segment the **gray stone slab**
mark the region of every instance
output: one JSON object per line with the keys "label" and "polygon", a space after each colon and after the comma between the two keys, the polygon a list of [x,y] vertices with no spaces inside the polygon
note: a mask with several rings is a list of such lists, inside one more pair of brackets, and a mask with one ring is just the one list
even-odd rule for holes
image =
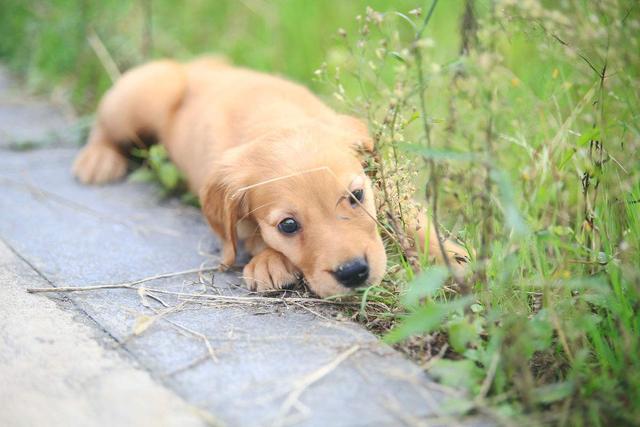
{"label": "gray stone slab", "polygon": [[162,203],[153,187],[141,184],[88,187],[76,183],[70,172],[70,166],[76,151],[66,150],[39,150],[27,153],[0,151],[0,191],[10,193],[12,197],[0,197],[0,210],[13,213],[0,221],[0,235],[13,235],[18,237],[13,244],[19,252],[28,252],[32,257],[35,266],[58,283],[72,284],[121,282],[161,273],[194,268],[208,259],[198,251],[215,251],[213,236],[202,220],[198,211],[174,202]]}
{"label": "gray stone slab", "polygon": [[25,149],[35,147],[77,144],[79,136],[78,127],[70,108],[62,103],[54,103],[27,95],[4,67],[0,67],[0,147],[6,148]]}
{"label": "gray stone slab", "polygon": [[4,66],[0,65],[0,94],[9,94],[16,87],[15,81],[11,77],[8,71]]}
{"label": "gray stone slab", "polygon": [[47,282],[0,241],[0,426],[106,426],[123,425],[205,426],[215,422],[210,415],[188,404],[150,377],[149,373],[129,358],[105,347],[114,343],[103,333],[90,325],[77,321],[78,315],[72,311],[62,309],[51,299],[26,293],[25,288],[32,286],[46,286]]}
{"label": "gray stone slab", "polygon": [[[145,289],[160,289],[159,297],[170,309],[129,289],[104,290],[67,294],[76,304],[107,331],[157,378],[193,405],[204,408],[229,425],[250,426],[273,425],[337,426],[396,425],[412,421],[443,422],[445,397],[417,367],[354,323],[335,321],[332,312],[314,306],[312,312],[293,303],[245,304],[186,302],[166,292],[235,296],[247,294],[234,275],[218,273],[201,277],[195,275],[145,282]],[[164,273],[186,270],[217,262],[217,242],[196,209],[158,200],[152,186],[128,183],[99,187],[84,187],[75,182],[68,171],[75,151],[60,149],[24,153],[0,152],[0,237],[56,286],[118,283]],[[142,333],[138,327],[150,324]],[[215,357],[209,356],[208,343]]]}

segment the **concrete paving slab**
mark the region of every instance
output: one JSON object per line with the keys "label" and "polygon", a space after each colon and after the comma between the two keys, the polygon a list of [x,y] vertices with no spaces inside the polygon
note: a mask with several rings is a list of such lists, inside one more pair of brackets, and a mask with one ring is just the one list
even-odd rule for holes
{"label": "concrete paving slab", "polygon": [[0,147],[5,148],[25,149],[31,147],[54,146],[77,144],[78,132],[73,115],[70,108],[60,103],[55,104],[43,99],[36,98],[25,93],[24,89],[17,84],[6,68],[0,66]]}
{"label": "concrete paving slab", "polygon": [[175,394],[151,378],[148,372],[129,357],[104,347],[115,344],[105,333],[94,326],[78,321],[80,315],[69,309],[63,310],[51,299],[26,293],[25,288],[33,286],[46,286],[48,283],[4,244],[0,242],[0,426],[112,426],[116,425],[161,426],[202,426],[216,423],[210,415],[186,403]]}
{"label": "concrete paving slab", "polygon": [[0,235],[19,235],[13,244],[20,253],[29,251],[36,267],[59,283],[69,284],[82,283],[109,283],[126,281],[161,273],[194,268],[207,259],[198,253],[206,250],[215,255],[214,239],[196,209],[191,209],[176,202],[162,203],[153,187],[141,184],[89,187],[76,183],[70,172],[70,166],[76,151],[67,149],[55,150],[38,150],[26,153],[6,151],[1,153],[0,184],[12,197],[1,197],[0,210],[13,213],[0,223]]}
{"label": "concrete paving slab", "polygon": [[[236,275],[219,273],[158,279],[144,283],[144,295],[156,295],[156,301],[129,288],[70,293],[68,297],[116,340],[157,379],[194,406],[203,408],[228,425],[251,426],[274,425],[334,426],[397,425],[418,419],[432,424],[450,420],[442,408],[445,397],[417,367],[357,325],[335,320],[332,312],[321,307],[305,308],[296,303],[271,303],[221,302],[216,296],[247,296]],[[196,268],[203,264],[216,265],[218,244],[197,210],[172,202],[160,202],[150,185],[123,183],[101,187],[84,187],[74,181],[69,172],[74,150],[58,149],[24,153],[0,152],[0,237],[54,286],[114,284],[160,274]],[[196,297],[190,302],[169,292],[210,296],[211,300]]]}

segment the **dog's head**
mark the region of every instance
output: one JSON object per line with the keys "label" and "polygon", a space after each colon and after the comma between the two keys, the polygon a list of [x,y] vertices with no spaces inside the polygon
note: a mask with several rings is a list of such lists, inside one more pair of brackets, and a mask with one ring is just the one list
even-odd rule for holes
{"label": "dog's head", "polygon": [[223,264],[234,264],[239,229],[251,227],[245,235],[258,231],[265,244],[285,255],[304,275],[312,291],[323,297],[346,292],[355,287],[379,282],[385,273],[386,257],[382,241],[377,229],[374,196],[370,179],[365,175],[358,152],[372,149],[372,143],[366,133],[331,129],[324,126],[310,126],[252,142],[227,150],[215,166],[208,183],[201,193],[203,212],[214,229],[224,240]]}

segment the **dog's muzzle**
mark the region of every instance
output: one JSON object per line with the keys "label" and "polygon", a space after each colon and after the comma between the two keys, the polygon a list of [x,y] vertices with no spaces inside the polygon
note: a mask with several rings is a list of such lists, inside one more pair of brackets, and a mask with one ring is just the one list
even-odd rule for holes
{"label": "dog's muzzle", "polygon": [[363,285],[369,277],[370,268],[367,261],[363,258],[356,258],[340,265],[337,269],[332,272],[333,275],[339,283],[346,287],[353,288]]}

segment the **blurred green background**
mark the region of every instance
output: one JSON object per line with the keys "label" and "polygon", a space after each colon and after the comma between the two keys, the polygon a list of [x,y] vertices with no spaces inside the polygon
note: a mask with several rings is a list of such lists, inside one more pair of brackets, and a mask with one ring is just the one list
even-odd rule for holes
{"label": "blurred green background", "polygon": [[[237,64],[284,75],[323,91],[324,87],[313,82],[313,72],[327,59],[340,59],[346,53],[339,45],[338,28],[353,34],[357,26],[356,15],[364,15],[366,5],[383,12],[392,9],[406,12],[422,5],[416,0],[348,0],[279,0],[272,2],[261,0],[189,0],[182,2],[167,0],[117,1],[63,0],[45,1],[3,0],[0,4],[0,57],[37,89],[48,90],[53,86],[64,85],[71,90],[73,103],[82,113],[94,108],[98,97],[112,82],[87,41],[87,36],[95,32],[122,71],[151,58],[166,57],[186,59],[205,53],[224,54]],[[458,53],[459,34],[455,31],[465,1],[447,0],[437,11],[429,31],[439,42],[439,55],[453,59]]]}

